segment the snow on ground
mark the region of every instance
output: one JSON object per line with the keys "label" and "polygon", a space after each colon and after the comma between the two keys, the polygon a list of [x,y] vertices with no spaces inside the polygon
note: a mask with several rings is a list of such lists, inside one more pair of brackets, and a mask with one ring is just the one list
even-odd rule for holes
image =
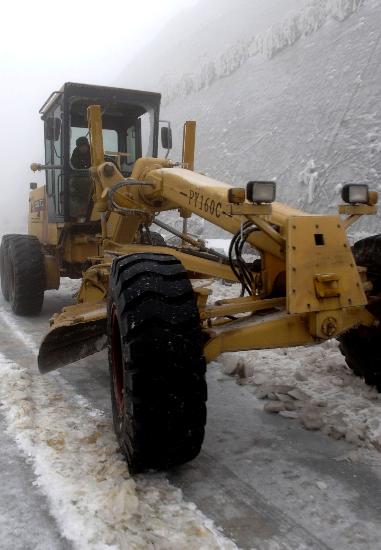
{"label": "snow on ground", "polygon": [[[344,439],[360,447],[367,447],[381,451],[381,396],[375,389],[368,386],[348,369],[338,347],[336,339],[317,346],[255,351],[223,354],[217,361],[223,373],[235,377],[238,384],[243,385],[257,397],[264,400],[264,411],[278,414],[299,422],[307,429],[319,430],[336,439]],[[240,295],[240,285],[224,285],[212,283],[213,300]]]}
{"label": "snow on ground", "polygon": [[[96,550],[111,549],[225,549],[235,548],[192,503],[185,502],[180,491],[169,484],[164,475],[155,474],[130,478],[126,464],[118,452],[111,420],[82,397],[57,373],[42,377],[35,368],[36,345],[32,337],[22,331],[13,316],[0,310],[0,318],[25,348],[32,351],[28,367],[13,363],[0,354],[1,375],[0,382],[0,396],[1,410],[7,420],[8,430],[24,453],[33,461],[36,478],[36,483],[47,497],[51,512],[64,536],[71,540],[76,548]],[[235,377],[236,381],[256,397],[252,402],[269,413],[278,414],[311,430],[320,430],[335,439],[344,439],[358,447],[365,447],[381,451],[381,396],[348,370],[334,340],[319,346],[222,354],[218,362],[223,373]],[[213,300],[239,295],[240,286],[213,282]],[[63,280],[63,289],[77,291],[78,281]],[[342,458],[354,461],[359,460],[361,455],[353,452]]]}
{"label": "snow on ground", "polygon": [[47,497],[51,512],[65,537],[81,550],[130,549],[234,549],[236,545],[224,537],[202,513],[191,503],[185,502],[180,491],[169,484],[164,475],[156,474],[131,478],[126,464],[118,451],[111,420],[99,410],[94,410],[87,400],[82,397],[57,373],[45,376],[39,374],[35,365],[37,349],[33,339],[21,331],[13,317],[5,311],[0,311],[0,318],[25,348],[31,350],[31,359],[27,367],[13,363],[0,354],[0,396],[1,410],[7,421],[9,433],[14,437],[21,450],[32,459],[36,476],[36,483]]}

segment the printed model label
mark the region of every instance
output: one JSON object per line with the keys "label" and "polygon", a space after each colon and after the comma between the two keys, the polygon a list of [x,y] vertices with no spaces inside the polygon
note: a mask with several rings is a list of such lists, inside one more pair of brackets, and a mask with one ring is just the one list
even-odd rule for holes
{"label": "printed model label", "polygon": [[191,190],[190,189],[188,197],[188,204],[194,208],[206,213],[216,216],[218,219],[222,213],[222,202],[217,202],[213,199],[198,192]]}

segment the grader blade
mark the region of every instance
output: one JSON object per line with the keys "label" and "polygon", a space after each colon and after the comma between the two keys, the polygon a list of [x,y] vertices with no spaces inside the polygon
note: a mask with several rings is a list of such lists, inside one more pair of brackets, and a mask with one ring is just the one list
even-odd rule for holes
{"label": "grader blade", "polygon": [[79,317],[75,315],[77,309],[84,310],[83,306],[70,306],[63,311],[60,315],[55,318],[52,329],[47,334],[44,338],[39,349],[38,362],[39,371],[43,374],[55,370],[61,367],[78,361],[103,349],[106,345],[106,307],[90,308],[86,308],[87,311]]}

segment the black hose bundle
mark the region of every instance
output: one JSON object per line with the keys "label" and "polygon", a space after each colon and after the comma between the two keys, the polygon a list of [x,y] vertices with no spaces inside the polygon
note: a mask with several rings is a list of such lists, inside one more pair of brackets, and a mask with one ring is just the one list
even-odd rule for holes
{"label": "black hose bundle", "polygon": [[255,288],[255,278],[253,272],[245,260],[243,259],[242,254],[243,248],[247,239],[251,233],[258,230],[256,226],[251,221],[247,221],[242,225],[240,230],[234,235],[231,241],[229,249],[229,262],[232,270],[242,286],[241,295],[243,297],[246,291],[249,295],[253,295]]}

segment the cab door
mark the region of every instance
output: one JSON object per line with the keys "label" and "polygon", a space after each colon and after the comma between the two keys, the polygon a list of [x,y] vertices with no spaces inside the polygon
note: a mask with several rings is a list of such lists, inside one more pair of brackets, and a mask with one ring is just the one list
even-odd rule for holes
{"label": "cab door", "polygon": [[64,189],[63,166],[63,158],[62,133],[61,129],[62,123],[62,106],[58,103],[50,112],[45,120],[45,153],[46,175],[46,191],[48,211],[48,219],[51,224],[64,221]]}

